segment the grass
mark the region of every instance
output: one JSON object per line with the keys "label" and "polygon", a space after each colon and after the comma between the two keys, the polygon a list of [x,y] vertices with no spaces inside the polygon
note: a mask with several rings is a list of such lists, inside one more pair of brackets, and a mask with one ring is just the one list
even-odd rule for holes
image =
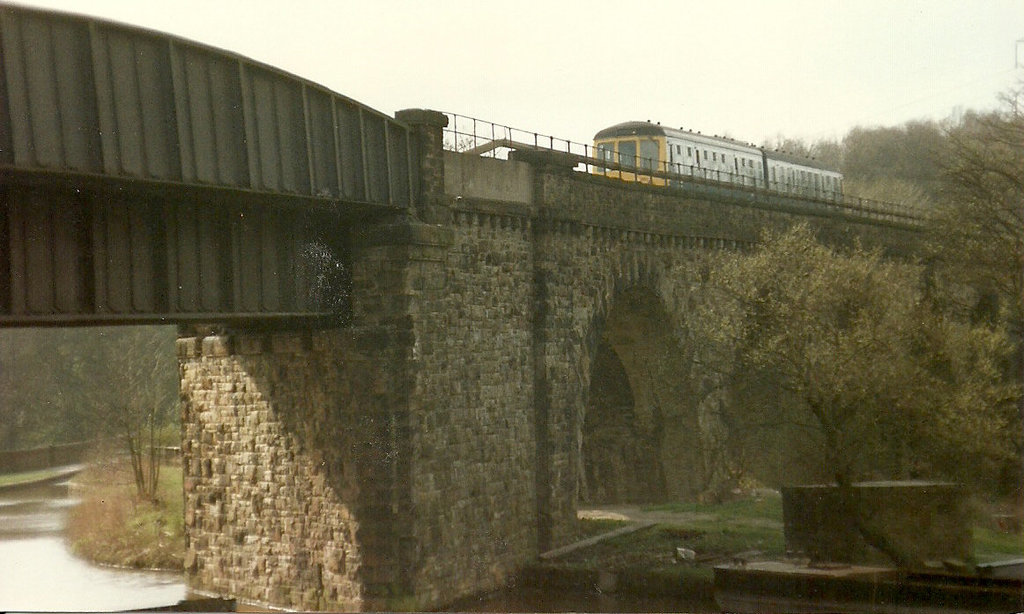
{"label": "grass", "polygon": [[976,526],[973,531],[975,551],[975,558],[979,562],[989,562],[1011,558],[1017,558],[1024,557],[1024,534],[1014,534],[996,530],[985,526]]}
{"label": "grass", "polygon": [[49,469],[37,470],[0,475],[0,487],[28,483],[56,476],[60,474],[63,468],[61,470],[50,468]]}
{"label": "grass", "polygon": [[759,524],[765,522],[776,522],[781,528],[782,518],[782,498],[776,494],[762,497],[741,499],[713,505],[694,503],[672,503],[655,505],[644,507],[644,511],[679,513],[713,517],[712,522],[741,522]]}
{"label": "grass", "polygon": [[74,552],[80,556],[99,563],[124,567],[181,570],[184,551],[184,536],[181,467],[174,465],[162,466],[156,502],[141,501],[136,498],[130,471],[126,465],[102,465],[87,469],[77,481],[83,486],[82,502],[69,513],[67,532]]}
{"label": "grass", "polygon": [[[717,505],[685,504],[669,504],[645,507],[644,512],[666,512],[680,515],[677,520],[663,522],[647,529],[610,539],[574,552],[551,562],[552,566],[567,569],[596,569],[621,572],[640,571],[654,575],[673,577],[682,581],[711,580],[713,575],[711,568],[714,564],[756,551],[767,557],[781,557],[784,552],[781,500],[778,496],[759,499],[748,499]],[[613,530],[629,523],[612,520],[580,520],[580,535],[584,537]],[[676,560],[676,548],[686,548],[697,552],[696,564],[682,563]]]}
{"label": "grass", "polygon": [[[673,503],[643,507],[642,512],[676,514],[678,519],[662,522],[649,529],[611,539],[571,553],[552,562],[556,566],[575,569],[591,568],[618,571],[643,568],[652,571],[691,575],[710,572],[710,566],[736,557],[747,558],[755,553],[763,558],[782,558],[785,552],[781,496],[776,495],[742,499],[714,505],[691,503]],[[975,560],[984,562],[1024,556],[1024,536],[1000,531],[986,525],[980,524],[974,528]],[[610,520],[581,520],[580,537],[587,537],[625,526],[627,522]],[[677,563],[673,556],[677,547],[689,548],[697,553],[697,567]]]}

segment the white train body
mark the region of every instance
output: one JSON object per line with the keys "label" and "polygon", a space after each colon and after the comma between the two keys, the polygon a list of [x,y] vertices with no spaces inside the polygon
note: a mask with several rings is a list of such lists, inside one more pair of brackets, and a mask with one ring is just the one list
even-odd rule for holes
{"label": "white train body", "polygon": [[842,173],[815,160],[768,150],[727,138],[670,128],[648,122],[626,122],[601,130],[594,138],[596,156],[601,160],[618,164],[618,169],[598,168],[598,173],[623,179],[663,185],[672,180],[648,175],[642,171],[658,171],[827,200],[838,200],[842,193]]}

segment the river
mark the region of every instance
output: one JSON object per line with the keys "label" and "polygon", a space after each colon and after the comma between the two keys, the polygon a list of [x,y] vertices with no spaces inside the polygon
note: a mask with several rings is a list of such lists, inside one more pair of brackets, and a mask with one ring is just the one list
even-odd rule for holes
{"label": "river", "polygon": [[185,581],[180,573],[126,570],[96,566],[73,555],[63,539],[68,509],[77,503],[64,484],[21,487],[13,491],[0,491],[0,611],[102,611],[135,609],[173,604],[186,597]]}
{"label": "river", "polygon": [[[177,573],[115,569],[95,565],[73,555],[65,541],[64,532],[68,510],[78,502],[69,492],[68,485],[64,483],[19,488],[14,491],[0,491],[0,611],[105,611],[135,609],[171,605],[187,597],[183,574]],[[604,612],[617,611],[648,612],[704,610],[699,605],[668,598],[626,596],[554,590],[539,590],[520,587],[501,591],[482,598],[464,600],[453,606],[462,611],[493,612],[524,611],[551,612],[582,611]]]}

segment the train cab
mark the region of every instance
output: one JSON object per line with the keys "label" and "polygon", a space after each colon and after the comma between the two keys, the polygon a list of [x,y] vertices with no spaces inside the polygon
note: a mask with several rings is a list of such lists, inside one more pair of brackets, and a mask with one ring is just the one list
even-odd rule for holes
{"label": "train cab", "polygon": [[610,166],[597,166],[593,172],[615,178],[658,185],[665,185],[665,179],[651,176],[654,171],[666,171],[665,159],[666,139],[664,131],[660,125],[636,121],[622,123],[605,129],[597,133],[594,138],[595,157]]}

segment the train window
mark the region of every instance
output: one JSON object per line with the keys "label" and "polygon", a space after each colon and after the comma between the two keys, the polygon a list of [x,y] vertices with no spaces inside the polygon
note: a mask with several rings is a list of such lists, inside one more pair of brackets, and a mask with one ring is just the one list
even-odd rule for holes
{"label": "train window", "polygon": [[712,160],[716,162],[717,162],[718,158],[718,156],[717,152],[712,152]]}
{"label": "train window", "polygon": [[597,145],[597,158],[603,161],[613,162],[614,158],[614,143],[601,143]]}
{"label": "train window", "polygon": [[677,154],[681,154],[681,145],[676,144],[676,152]]}
{"label": "train window", "polygon": [[657,168],[660,156],[660,151],[659,142],[652,140],[641,140],[640,147],[641,167],[654,170],[653,169]]}
{"label": "train window", "polygon": [[693,151],[692,147],[687,146],[687,156],[691,158],[693,157]]}
{"label": "train window", "polygon": [[628,140],[619,141],[618,147],[619,159],[620,164],[624,167],[631,168],[635,166],[636,160],[637,148],[636,141]]}

